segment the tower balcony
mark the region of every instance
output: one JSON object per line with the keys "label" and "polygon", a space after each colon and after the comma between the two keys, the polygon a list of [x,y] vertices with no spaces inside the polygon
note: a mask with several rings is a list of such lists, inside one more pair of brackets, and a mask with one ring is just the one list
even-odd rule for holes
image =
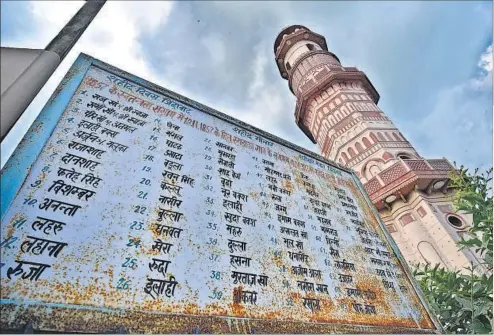
{"label": "tower balcony", "polygon": [[378,210],[389,208],[389,203],[399,198],[406,202],[406,195],[415,189],[421,190],[429,194],[433,191],[439,191],[446,192],[451,172],[455,170],[448,160],[444,158],[442,159],[421,159],[401,160],[376,175],[365,183],[364,187],[374,204]]}

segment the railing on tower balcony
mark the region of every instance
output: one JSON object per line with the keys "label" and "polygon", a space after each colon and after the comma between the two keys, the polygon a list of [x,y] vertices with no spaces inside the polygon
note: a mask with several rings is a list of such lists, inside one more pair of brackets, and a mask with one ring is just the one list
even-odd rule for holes
{"label": "railing on tower balcony", "polygon": [[455,168],[445,159],[412,159],[410,160],[400,160],[386,169],[380,172],[364,184],[366,190],[374,204],[381,203],[387,196],[400,192],[405,195],[416,187],[421,190],[427,189],[436,180],[444,180],[449,178],[449,173]]}

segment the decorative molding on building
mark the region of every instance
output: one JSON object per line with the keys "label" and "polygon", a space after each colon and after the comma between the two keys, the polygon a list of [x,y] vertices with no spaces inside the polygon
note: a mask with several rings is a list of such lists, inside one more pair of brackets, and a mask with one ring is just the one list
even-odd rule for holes
{"label": "decorative molding on building", "polygon": [[387,224],[386,227],[388,231],[388,232],[393,233],[397,232],[397,230],[395,226],[393,225],[395,224],[390,223],[392,224]]}
{"label": "decorative molding on building", "polygon": [[[321,151],[327,155],[328,155],[331,150],[333,145],[336,138],[341,136],[357,124],[361,123],[361,121],[365,121],[375,117],[360,116],[350,121],[352,113],[343,119],[338,124],[329,130],[335,131],[331,136],[327,136]],[[372,132],[378,130],[383,131],[390,131],[393,133],[399,134],[398,129],[393,126],[393,128],[386,128],[370,127],[366,126],[357,136],[361,135],[365,132]],[[403,139],[398,140],[394,140],[391,142],[405,143],[403,147],[412,147],[410,143]],[[356,137],[348,140],[345,144],[346,144]],[[359,114],[368,113],[360,111]],[[389,119],[386,121],[391,122]],[[336,154],[333,158],[337,157]],[[366,124],[361,124],[364,126]]]}
{"label": "decorative molding on building", "polygon": [[[312,107],[310,107],[303,122],[306,127],[311,130],[314,136],[318,137],[321,129],[326,121],[328,131],[332,130],[337,134],[342,128],[346,128],[350,121],[347,119],[357,119],[361,117],[364,118],[358,120],[365,120],[371,118],[383,118],[382,122],[387,122],[393,127],[387,128],[375,128],[378,129],[383,129],[384,132],[393,129],[397,132],[399,131],[389,119],[384,120],[384,117],[375,115],[376,114],[381,114],[382,112],[373,110],[364,104],[369,104],[377,108],[377,106],[370,102],[366,103],[362,101],[344,100],[342,103],[340,99],[340,103],[333,109],[328,110],[328,112],[324,112],[325,106],[321,112],[321,110],[313,111]],[[337,119],[339,115],[341,119]]]}
{"label": "decorative molding on building", "polygon": [[405,213],[407,214],[403,214],[399,219],[399,220],[403,227],[404,226],[405,226],[415,221],[416,221],[412,214],[413,213]]}
{"label": "decorative molding on building", "polygon": [[[404,194],[413,189],[408,186],[420,181],[422,186],[418,188],[426,189],[435,180],[446,179],[449,177],[449,173],[453,168],[447,160],[443,162],[436,162],[439,160],[434,160],[434,165],[440,167],[442,170],[431,169],[425,160],[409,160],[399,161],[382,171],[377,175],[370,179],[364,186],[372,201],[378,209],[382,207],[382,201],[390,195],[400,191]],[[382,181],[378,187],[375,180]],[[449,167],[448,171],[445,167]]]}
{"label": "decorative molding on building", "polygon": [[449,171],[455,168],[454,167],[454,166],[449,163],[449,161],[444,158],[442,159],[431,159],[427,160],[427,162],[434,170]]}
{"label": "decorative molding on building", "polygon": [[324,76],[318,83],[312,82],[307,83],[305,88],[301,88],[301,93],[296,95],[298,96],[295,113],[296,122],[303,132],[315,143],[317,143],[314,136],[304,123],[304,114],[308,106],[308,101],[319,92],[329,86],[336,81],[360,81],[363,87],[376,105],[379,99],[379,94],[365,74],[360,71],[349,71],[346,69],[340,72],[331,71]]}
{"label": "decorative molding on building", "polygon": [[[327,108],[328,112],[323,115],[328,115],[333,112],[343,103],[348,101],[359,102],[372,102],[368,96],[363,88],[360,88],[360,81],[353,81],[351,82],[334,83],[318,94],[314,96],[310,106],[314,110],[323,110]],[[362,96],[366,96],[366,99],[355,99],[354,96]],[[382,113],[382,110],[375,104],[378,112]],[[345,95],[352,96],[348,99],[343,98],[344,94]],[[340,102],[338,105],[335,101],[340,98]]]}
{"label": "decorative molding on building", "polygon": [[[373,144],[370,148],[350,159],[345,165],[351,168],[356,165],[363,161],[363,160],[376,152],[380,149],[391,148],[413,148],[413,146],[406,142],[379,142]],[[336,156],[340,153],[338,152],[335,156]]]}
{"label": "decorative molding on building", "polygon": [[417,208],[417,212],[422,219],[427,214],[425,210],[422,206],[420,206]]}
{"label": "decorative molding on building", "polygon": [[[297,59],[292,66],[293,71],[290,71],[288,80],[289,82],[289,87],[293,94],[297,96],[310,88],[315,83],[316,83],[322,79],[330,72],[337,72],[344,71],[340,64],[336,63],[337,57],[332,53],[326,50],[315,50],[304,54]],[[304,62],[309,63],[310,69],[306,69]],[[302,71],[296,71],[302,67]]]}

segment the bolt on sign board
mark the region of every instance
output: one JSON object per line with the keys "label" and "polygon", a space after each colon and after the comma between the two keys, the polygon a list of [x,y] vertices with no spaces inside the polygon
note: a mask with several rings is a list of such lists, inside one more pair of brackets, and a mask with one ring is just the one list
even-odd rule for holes
{"label": "bolt on sign board", "polygon": [[180,333],[326,333],[330,332],[393,333],[438,333],[442,330],[430,312],[400,253],[382,224],[357,178],[350,170],[279,138],[88,56],[82,53],[68,72],[2,171],[1,238],[1,329],[21,329],[29,324],[36,330],[68,332],[103,332],[123,330],[127,332]]}

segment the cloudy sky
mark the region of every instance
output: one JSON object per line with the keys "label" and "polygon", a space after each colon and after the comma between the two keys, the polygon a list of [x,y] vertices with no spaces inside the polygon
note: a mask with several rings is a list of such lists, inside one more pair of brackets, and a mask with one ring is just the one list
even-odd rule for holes
{"label": "cloudy sky", "polygon": [[[344,66],[355,66],[366,73],[382,96],[379,105],[422,155],[428,158],[447,158],[470,167],[485,167],[492,166],[492,2],[459,1],[407,2],[335,2],[205,2],[152,2],[108,1],[102,10],[2,144],[1,161],[3,165],[79,53],[83,52],[207,105],[316,152],[316,148],[295,125],[293,116],[295,100],[288,88],[287,82],[280,77],[274,61],[273,43],[280,29],[291,24],[302,24],[326,37],[328,48],[338,56]],[[71,17],[83,5],[83,1],[1,1],[1,46],[44,48]]]}

